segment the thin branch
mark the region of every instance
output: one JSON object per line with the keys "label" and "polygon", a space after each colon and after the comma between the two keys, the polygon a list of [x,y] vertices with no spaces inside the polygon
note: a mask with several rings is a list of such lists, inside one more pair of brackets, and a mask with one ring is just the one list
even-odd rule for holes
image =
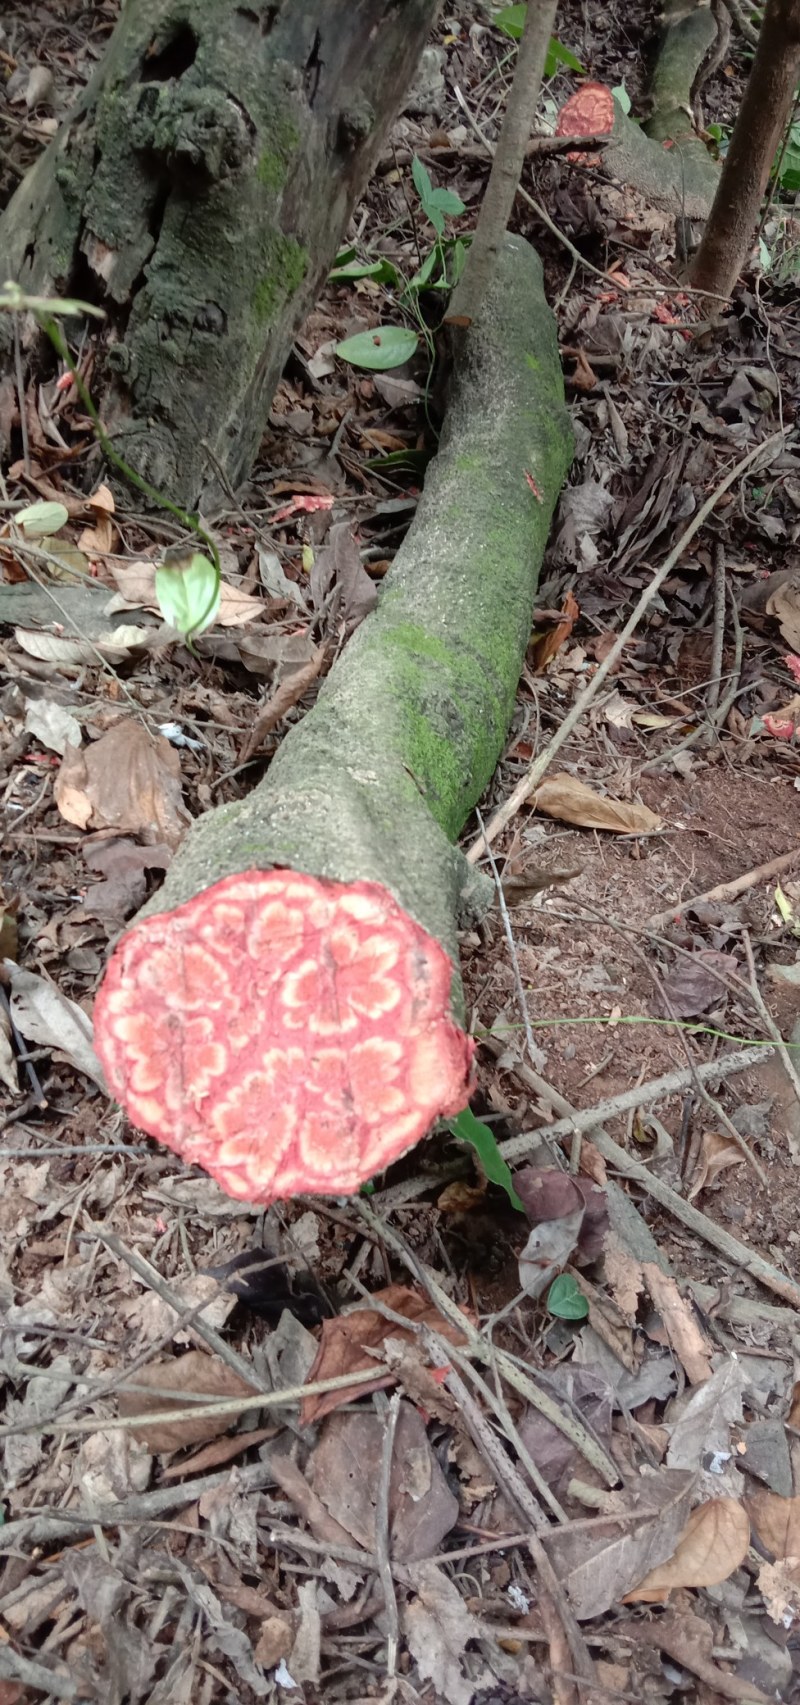
{"label": "thin branch", "polygon": [[481,857],[488,843],[497,837],[535,790],[556,756],[594,701],[602,685],[619,660],[624,649],[659,590],[726,491],[765,453],[784,441],[785,434],[780,430],[752,449],[732,466],[696,512],[642,593],[631,615],[587,685],[563,720],[550,742],[534,761],[505,803],[493,816],[488,825],[469,849],[467,855],[469,862],[474,863]]}

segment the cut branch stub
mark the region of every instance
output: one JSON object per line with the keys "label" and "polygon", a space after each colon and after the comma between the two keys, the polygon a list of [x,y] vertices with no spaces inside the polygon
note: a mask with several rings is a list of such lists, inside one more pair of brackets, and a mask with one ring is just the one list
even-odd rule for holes
{"label": "cut branch stub", "polygon": [[[565,103],[558,115],[555,134],[559,136],[601,136],[610,135],[614,129],[616,109],[612,90],[606,85],[594,81],[582,85]],[[589,155],[576,151],[565,156],[570,162],[591,165],[600,163],[600,155]]]}
{"label": "cut branch stub", "polygon": [[201,1164],[235,1198],[264,1203],[300,1192],[347,1194],[399,1157],[426,1133],[437,1118],[457,1113],[469,1099],[473,1044],[452,1019],[450,1007],[453,968],[445,950],[377,882],[338,883],[280,869],[225,878],[173,911],[145,918],[123,938],[113,957],[95,1007],[96,1043],[112,1090],[136,1123],[191,1163]]}

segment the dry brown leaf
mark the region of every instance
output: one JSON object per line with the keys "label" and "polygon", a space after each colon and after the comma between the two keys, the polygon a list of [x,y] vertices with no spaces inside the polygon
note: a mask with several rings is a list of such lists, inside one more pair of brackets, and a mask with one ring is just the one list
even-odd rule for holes
{"label": "dry brown leaf", "polygon": [[197,1451],[192,1457],[166,1466],[161,1475],[161,1482],[191,1474],[205,1473],[233,1460],[247,1450],[277,1436],[280,1429],[275,1426],[267,1426],[230,1436],[217,1438]]}
{"label": "dry brown leaf", "polygon": [[662,819],[642,804],[616,801],[600,795],[578,779],[566,773],[546,777],[537,789],[533,801],[537,810],[551,817],[582,827],[607,830],[616,833],[639,834],[655,832],[662,828]]}
{"label": "dry brown leaf", "polygon": [[568,591],[565,597],[561,618],[557,623],[536,636],[532,646],[531,665],[534,673],[541,673],[570,637],[576,620],[580,612],[579,605],[572,592]]}
{"label": "dry brown leaf", "polygon": [[664,1469],[614,1495],[614,1516],[600,1516],[588,1527],[556,1529],[544,1536],[544,1544],[579,1621],[602,1615],[651,1570],[671,1556],[686,1522],[696,1477],[683,1471]]}
{"label": "dry brown leaf", "polygon": [[642,1270],[651,1299],[661,1318],[669,1345],[683,1366],[691,1385],[701,1385],[710,1377],[712,1370],[711,1363],[712,1347],[700,1329],[691,1306],[681,1296],[675,1281],[671,1276],[665,1275],[655,1263],[644,1263]]}
{"label": "dry brown leaf", "polygon": [[761,1543],[778,1560],[795,1559],[800,1558],[800,1496],[785,1498],[768,1491],[762,1491],[745,1500],[745,1506],[756,1534]]}
{"label": "dry brown leaf", "polygon": [[130,717],[119,722],[91,746],[77,750],[68,744],[54,784],[54,796],[62,818],[80,828],[112,828],[123,834],[139,835],[148,845],[163,842],[174,851],[191,821],[181,799],[181,773],[179,755],[163,736],[153,736],[140,722]]}
{"label": "dry brown leaf", "polygon": [[314,646],[312,654],[306,663],[282,680],[259,713],[242,749],[240,762],[244,763],[257,751],[266,736],[301,698],[307,689],[320,674],[328,656],[327,646]]}
{"label": "dry brown leaf", "polygon": [[[357,1413],[337,1413],[327,1418],[307,1469],[311,1485],[335,1520],[351,1534],[356,1543],[372,1553],[377,1546],[376,1501],[385,1441],[385,1418],[365,1410]],[[425,1425],[417,1409],[404,1401],[399,1408],[391,1468],[389,1502],[390,1551],[395,1560],[410,1562],[434,1555],[458,1518],[459,1505],[428,1442]]]}
{"label": "dry brown leaf", "polygon": [[766,602],[766,613],[774,617],[778,622],[781,634],[794,653],[800,652],[800,587],[790,578],[772,592]]}
{"label": "dry brown leaf", "polygon": [[433,1697],[452,1705],[471,1705],[476,1687],[484,1685],[484,1677],[477,1678],[473,1672],[468,1681],[461,1668],[460,1660],[469,1641],[481,1637],[482,1629],[479,1621],[467,1608],[456,1584],[437,1564],[429,1561],[412,1566],[411,1581],[417,1596],[404,1606],[401,1616],[405,1641],[423,1679],[433,1683]]}
{"label": "dry brown leaf", "polygon": [[638,1645],[644,1643],[668,1655],[704,1682],[712,1694],[748,1705],[774,1705],[774,1700],[748,1678],[735,1675],[717,1665],[712,1658],[714,1639],[712,1628],[708,1622],[693,1613],[684,1605],[677,1610],[669,1610],[650,1623],[641,1619],[615,1623],[615,1634]]}
{"label": "dry brown leaf", "polygon": [[92,1021],[79,1005],[68,998],[53,984],[41,976],[6,960],[5,967],[11,987],[10,1015],[26,1041],[57,1050],[80,1072],[92,1079],[104,1093],[108,1093],[102,1068],[94,1050]]}
{"label": "dry brown leaf", "polygon": [[89,557],[105,556],[113,550],[115,542],[115,529],[108,513],[99,512],[94,525],[84,528],[78,538],[78,548]]}
{"label": "dry brown leaf", "polygon": [[790,1402],[790,1409],[787,1418],[787,1423],[796,1428],[800,1428],[800,1381],[796,1381],[793,1387]]}
{"label": "dry brown leaf", "polygon": [[702,1133],[701,1146],[687,1199],[691,1201],[705,1188],[713,1182],[720,1172],[729,1167],[744,1163],[745,1157],[741,1149],[731,1138],[716,1131],[707,1131]]}
{"label": "dry brown leaf", "polygon": [[[121,598],[114,601],[114,608],[144,608],[159,614],[160,608],[155,591],[156,564],[147,560],[125,565],[109,565]],[[220,590],[220,603],[214,624],[223,627],[240,627],[264,615],[264,599],[245,593],[223,581]]]}
{"label": "dry brown leaf", "polygon": [[[149,1390],[128,1389],[123,1382],[119,1390],[118,1405],[120,1415],[130,1417],[165,1412],[174,1408],[175,1420],[149,1425],[146,1421],[132,1430],[135,1438],[144,1444],[151,1453],[159,1454],[209,1442],[227,1431],[237,1418],[229,1414],[201,1417],[192,1414],[198,1406],[197,1398],[216,1399],[252,1396],[257,1388],[242,1379],[219,1358],[192,1349],[180,1358],[158,1360],[138,1371],[132,1381],[137,1387],[156,1388],[151,1395]],[[187,1393],[191,1393],[195,1400],[187,1403]]]}
{"label": "dry brown leaf", "polygon": [[[308,1376],[308,1384],[364,1369],[366,1377],[363,1384],[304,1398],[301,1410],[301,1424],[307,1425],[331,1412],[340,1405],[395,1383],[396,1373],[383,1371],[369,1350],[379,1349],[386,1338],[414,1340],[415,1335],[387,1319],[375,1309],[362,1308],[323,1321],[318,1352]],[[449,1342],[463,1345],[463,1335],[439,1314],[425,1296],[409,1287],[394,1284],[374,1294],[376,1299],[395,1312],[404,1315],[411,1321],[429,1326]]]}
{"label": "dry brown leaf", "polygon": [[692,1511],[672,1556],[664,1563],[655,1567],[622,1602],[665,1603],[672,1590],[682,1587],[707,1587],[724,1581],[739,1567],[747,1553],[750,1539],[750,1523],[744,1505],[733,1498],[720,1498],[700,1505]]}
{"label": "dry brown leaf", "polygon": [[763,1595],[768,1613],[778,1626],[791,1627],[800,1616],[800,1557],[763,1564],[757,1573],[757,1585]]}
{"label": "dry brown leaf", "polygon": [[668,1454],[669,1467],[695,1470],[709,1453],[729,1451],[731,1427],[742,1421],[742,1399],[747,1377],[739,1359],[732,1355],[728,1361],[722,1364],[705,1383],[697,1387],[673,1427]]}
{"label": "dry brown leaf", "polygon": [[86,500],[86,507],[92,510],[111,515],[115,513],[115,502],[112,491],[106,483],[102,482]]}

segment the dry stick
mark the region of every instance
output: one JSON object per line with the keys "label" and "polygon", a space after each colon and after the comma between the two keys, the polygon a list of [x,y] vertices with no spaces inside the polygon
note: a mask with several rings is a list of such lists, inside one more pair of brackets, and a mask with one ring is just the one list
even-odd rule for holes
{"label": "dry stick", "polygon": [[722,542],[716,541],[714,548],[713,564],[714,576],[713,592],[714,618],[709,686],[706,696],[706,713],[711,719],[718,706],[721,686],[725,624],[726,578],[725,556]]}
{"label": "dry stick", "polygon": [[[119,1258],[128,1264],[133,1271],[169,1306],[175,1310],[176,1316],[180,1318],[183,1308],[182,1303],[153,1266],[135,1252],[128,1249],[118,1236],[95,1225],[93,1229],[97,1237]],[[255,1368],[236,1352],[217,1331],[199,1316],[193,1323],[193,1331],[225,1362],[227,1366],[254,1389],[262,1384]]]}
{"label": "dry stick", "polygon": [[539,98],[548,46],[554,29],[557,0],[529,0],[512,83],[488,182],[463,273],[450,302],[446,322],[460,327],[469,325],[475,318],[493,274],[511,216]]}
{"label": "dry stick", "polygon": [[401,1396],[398,1390],[390,1398],[386,1415],[380,1475],[377,1491],[375,1514],[376,1550],[379,1580],[384,1594],[386,1620],[388,1624],[387,1635],[387,1674],[390,1679],[395,1678],[400,1637],[399,1614],[390,1559],[390,1488],[395,1439]]}
{"label": "dry stick", "polygon": [[[645,1190],[674,1216],[726,1257],[796,1309],[800,1311],[800,1288],[757,1253],[738,1241],[672,1190],[610,1138],[599,1124],[592,1126],[591,1117],[570,1108],[569,1102],[542,1077],[521,1062],[507,1068],[564,1116],[556,1123],[512,1142],[531,1148],[539,1138],[549,1138],[555,1134],[569,1135],[577,1126],[591,1131],[592,1141],[600,1153],[624,1175],[641,1184]],[[698,1073],[705,1076],[742,1069],[753,1062],[753,1049],[748,1055],[733,1055],[710,1066],[698,1066]],[[614,1112],[628,1110],[619,1106],[620,1101],[638,1097],[640,1102],[656,1099],[652,1084],[605,1102],[604,1107]],[[666,1093],[691,1086],[691,1074],[687,1071],[671,1074],[656,1082],[670,1086]],[[772,1052],[772,1047],[758,1051],[759,1059]],[[610,1117],[610,1113],[595,1109],[595,1117]],[[510,1143],[499,1145],[508,1159]]]}
{"label": "dry stick", "polygon": [[[156,1520],[170,1515],[207,1494],[231,1483],[231,1468],[207,1475],[185,1480],[180,1484],[159,1487],[152,1491],[135,1495],[111,1505],[94,1507],[91,1511],[75,1510],[69,1512],[44,1508],[7,1523],[0,1532],[0,1554],[17,1549],[26,1541],[36,1548],[72,1538],[99,1525],[105,1527]],[[263,1461],[237,1469],[237,1483],[244,1491],[257,1491],[275,1483],[270,1465]],[[101,1425],[96,1419],[95,1429]]]}
{"label": "dry stick", "polygon": [[750,994],[765,1029],[772,1039],[797,1098],[800,1103],[800,1077],[783,1037],[764,1000],[757,982],[755,962],[749,932],[746,928],[743,932],[743,937],[747,959]]}
{"label": "dry stick", "polygon": [[680,741],[640,767],[639,775],[656,770],[672,760],[676,755],[703,740],[710,740],[725,724],[728,714],[741,690],[740,684],[743,650],[743,633],[736,606],[735,597],[731,594],[731,612],[735,635],[735,655],[725,696],[710,715]]}
{"label": "dry stick", "polygon": [[789,868],[800,859],[800,846],[757,866],[730,882],[719,884],[701,893],[676,903],[662,912],[653,914],[643,927],[648,930],[658,932],[667,926],[678,921],[685,912],[697,905],[712,902],[727,903],[760,883],[780,874]]}
{"label": "dry stick", "polygon": [[494,814],[489,823],[467,852],[468,861],[475,864],[488,845],[508,824],[538,785],[558,752],[572,733],[596,697],[600,687],[616,664],[646,610],[690,543],[731,485],[765,452],[784,440],[786,433],[777,431],[737,461],[711,493],[690,521],[677,542],[642,593],[629,619],[587,686],[564,719],[546,748],[535,760],[503,806]]}
{"label": "dry stick", "polygon": [[487,1342],[439,1284],[432,1272],[416,1256],[402,1237],[376,1215],[363,1199],[355,1198],[352,1205],[374,1232],[395,1251],[442,1315],[456,1326],[464,1338],[469,1356],[497,1370],[504,1380],[541,1413],[579,1449],[610,1487],[617,1486],[620,1477],[618,1466],[575,1416],[563,1412],[555,1402],[539,1389],[526,1372],[505,1352]]}
{"label": "dry stick", "polygon": [[494,1472],[506,1496],[533,1528],[526,1543],[540,1579],[540,1589],[552,1602],[567,1638],[575,1670],[583,1684],[591,1686],[594,1679],[594,1667],[576,1618],[537,1530],[540,1520],[540,1512],[533,1497],[501,1443],[486,1422],[471,1393],[452,1365],[451,1345],[431,1333],[441,1357],[441,1365],[451,1367],[444,1384],[457,1402],[474,1441]]}
{"label": "dry stick", "polygon": [[[659,1100],[692,1087],[695,1071],[701,1082],[730,1075],[749,1068],[773,1052],[772,1047],[757,1044],[716,1061],[674,1071],[602,1101],[593,1108],[574,1110],[565,1102],[567,1115],[553,1123],[502,1142],[498,1146],[506,1161],[516,1160],[544,1140],[548,1142],[579,1131],[591,1131],[608,1120],[641,1106],[648,1106]],[[526,1072],[526,1081],[555,1106],[553,1098],[556,1093],[539,1074]],[[521,1076],[521,1066],[515,1065],[509,1068]]]}
{"label": "dry stick", "polygon": [[32,1689],[43,1692],[48,1699],[75,1699],[78,1693],[78,1681],[63,1670],[56,1671],[27,1659],[16,1653],[6,1644],[0,1648],[0,1678],[20,1682]]}

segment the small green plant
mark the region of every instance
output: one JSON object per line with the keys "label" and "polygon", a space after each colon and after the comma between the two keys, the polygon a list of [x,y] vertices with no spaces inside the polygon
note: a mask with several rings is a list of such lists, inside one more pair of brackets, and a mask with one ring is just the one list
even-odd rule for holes
{"label": "small green plant", "polygon": [[392,325],[380,326],[346,339],[335,347],[335,353],[352,365],[370,370],[386,370],[404,364],[417,349],[421,333],[433,355],[432,337],[420,309],[418,297],[423,290],[451,291],[459,279],[466,259],[467,245],[463,239],[445,237],[445,222],[448,217],[457,217],[466,211],[464,203],[454,191],[434,184],[424,163],[415,155],[412,161],[412,176],[423,216],[434,229],[435,241],[427,254],[421,258],[418,271],[409,280],[385,257],[371,261],[360,261],[352,248],[340,252],[330,275],[332,282],[343,282],[367,279],[396,290],[399,307],[415,322],[417,330]]}
{"label": "small green plant", "polygon": [[488,1181],[497,1185],[504,1190],[512,1206],[520,1212],[524,1212],[523,1205],[515,1189],[511,1172],[499,1149],[496,1138],[490,1127],[476,1117],[469,1108],[465,1109],[453,1119],[445,1121],[447,1127],[453,1134],[473,1147],[483,1173]]}
{"label": "small green plant", "polygon": [[558,1318],[573,1321],[579,1321],[587,1318],[589,1311],[588,1301],[573,1277],[569,1274],[561,1274],[553,1282],[548,1293],[547,1304],[549,1312]]}
{"label": "small green plant", "polygon": [[[549,80],[554,76],[561,65],[583,75],[585,68],[573,53],[558,38],[550,37],[544,68],[544,77]],[[494,15],[494,24],[505,34],[514,40],[519,40],[523,32],[527,8],[526,4],[515,4],[504,8]]]}
{"label": "small green plant", "polygon": [[188,640],[196,637],[212,625],[218,613],[221,597],[221,586],[213,563],[204,554],[189,550],[178,561],[167,554],[165,561],[155,571],[155,592],[162,618],[175,630]]}
{"label": "small green plant", "polygon": [[[72,371],[72,378],[104,455],[130,483],[160,508],[169,512],[208,547],[211,561],[198,553],[184,552],[185,559],[178,564],[166,562],[156,572],[156,594],[163,618],[187,639],[188,643],[215,620],[221,597],[221,571],[217,547],[196,518],[155,489],[124,460],[109,439],[79,371],[72,366],[70,353],[59,320],[86,314],[104,320],[105,311],[77,299],[52,299],[29,295],[17,283],[7,280],[0,291],[0,311],[31,312],[61,361]],[[16,513],[15,522],[28,537],[53,537],[69,518],[62,504],[42,502],[28,506]]]}

